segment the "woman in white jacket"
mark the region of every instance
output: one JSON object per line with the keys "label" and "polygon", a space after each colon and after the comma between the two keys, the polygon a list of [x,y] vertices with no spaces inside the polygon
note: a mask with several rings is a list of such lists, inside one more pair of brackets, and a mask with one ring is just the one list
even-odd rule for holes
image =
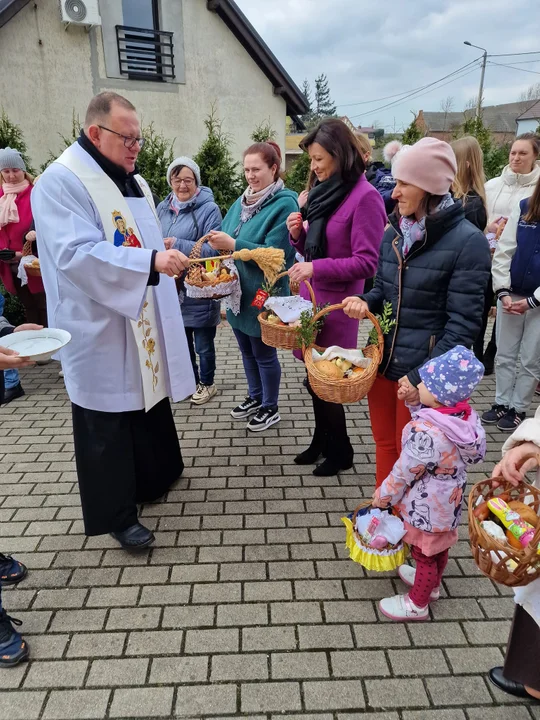
{"label": "woman in white jacket", "polygon": [[507,219],[517,204],[522,200],[532,195],[537,181],[540,176],[540,164],[538,160],[540,152],[540,136],[535,133],[526,133],[517,137],[512,145],[509,156],[509,164],[503,168],[501,175],[488,181],[485,186],[488,216],[488,222],[487,231],[496,233],[498,221],[502,218]]}
{"label": "woman in white jacket", "polygon": [[540,380],[540,179],[532,196],[521,201],[513,210],[503,232],[494,255],[492,268],[493,288],[497,296],[497,333],[496,388],[495,404],[481,416],[484,423],[497,425],[499,430],[512,432],[524,419],[532,401],[535,390]]}
{"label": "woman in white jacket", "polygon": [[[495,667],[490,670],[489,676],[492,683],[505,692],[518,697],[532,697],[540,700],[540,578],[532,583],[515,591],[516,609],[508,643],[504,667]],[[538,408],[534,419],[529,419],[523,422],[503,446],[503,460],[494,470],[494,476],[502,475],[509,481],[516,484],[527,470],[539,465],[540,459],[540,408]],[[531,453],[537,454],[537,460],[527,462],[521,470],[517,469],[522,460]],[[540,488],[540,468],[534,485]]]}
{"label": "woman in white jacket", "polygon": [[[489,240],[494,241],[501,223],[505,223],[516,206],[524,199],[532,195],[537,181],[540,177],[540,164],[538,160],[540,153],[540,135],[529,132],[518,136],[511,146],[509,157],[509,163],[503,170],[501,175],[488,181],[485,186],[488,220],[486,231]],[[497,350],[496,339],[496,329],[494,324],[491,338],[483,357],[486,375],[492,374]],[[493,299],[493,295],[488,287],[486,299],[486,306],[490,305]]]}

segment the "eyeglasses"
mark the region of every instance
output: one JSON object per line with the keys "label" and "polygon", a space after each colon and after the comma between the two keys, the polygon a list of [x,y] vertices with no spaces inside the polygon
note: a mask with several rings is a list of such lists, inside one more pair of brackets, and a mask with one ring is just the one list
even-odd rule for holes
{"label": "eyeglasses", "polygon": [[192,179],[187,179],[175,177],[174,176],[171,180],[172,183],[180,185],[183,184],[187,187],[191,187],[194,183],[195,181]]}
{"label": "eyeglasses", "polygon": [[115,131],[101,125],[98,125],[99,128],[105,130],[122,138],[124,145],[127,149],[131,149],[138,143],[140,149],[142,149],[146,140],[142,137],[131,137],[123,135]]}

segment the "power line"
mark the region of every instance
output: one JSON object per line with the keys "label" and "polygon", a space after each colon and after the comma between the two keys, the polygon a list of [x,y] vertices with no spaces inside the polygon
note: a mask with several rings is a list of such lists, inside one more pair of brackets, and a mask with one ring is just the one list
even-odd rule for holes
{"label": "power line", "polygon": [[495,54],[491,54],[487,57],[511,57],[515,56],[534,55],[540,55],[540,51],[536,51],[532,52],[517,53]]}
{"label": "power line", "polygon": [[338,105],[338,107],[350,107],[374,103],[397,97],[397,98],[422,91],[456,74],[469,67],[475,63],[479,62],[480,58],[476,59],[438,80],[415,89],[401,92],[394,95],[384,97],[372,100]]}
{"label": "power line", "polygon": [[[413,93],[397,101],[354,116],[348,116],[351,120],[365,115],[372,114],[391,107],[396,107],[410,99],[416,99],[433,91],[441,88],[476,71],[479,66],[478,61],[475,61],[475,66],[467,71],[458,76],[452,78],[438,87],[433,87],[425,92],[419,92]],[[436,83],[432,83],[431,85],[438,84]],[[440,80],[436,82],[440,83]]]}
{"label": "power line", "polygon": [[512,65],[505,64],[492,62],[490,60],[489,64],[506,68],[513,69],[524,72],[532,74],[540,75],[540,72],[536,71],[530,70]]}

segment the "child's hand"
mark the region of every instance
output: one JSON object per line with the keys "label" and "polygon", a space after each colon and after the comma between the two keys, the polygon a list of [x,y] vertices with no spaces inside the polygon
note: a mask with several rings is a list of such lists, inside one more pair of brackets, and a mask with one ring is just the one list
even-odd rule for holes
{"label": "child's hand", "polygon": [[382,509],[388,507],[390,500],[390,496],[386,496],[382,498],[379,497],[377,492],[375,492],[372,499],[372,507]]}

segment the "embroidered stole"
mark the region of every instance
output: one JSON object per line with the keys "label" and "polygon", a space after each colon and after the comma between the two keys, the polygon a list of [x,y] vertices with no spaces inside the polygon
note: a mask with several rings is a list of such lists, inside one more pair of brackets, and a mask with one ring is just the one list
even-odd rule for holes
{"label": "embroidered stole", "polygon": [[[97,170],[87,164],[77,156],[72,147],[68,147],[56,161],[72,171],[84,185],[96,207],[101,219],[106,239],[110,243],[118,245],[123,236],[122,245],[132,247],[135,253],[139,247],[144,247],[144,239],[137,225],[128,203],[115,184],[101,169]],[[148,411],[162,400],[168,396],[166,367],[163,358],[159,329],[157,324],[154,289],[148,286],[140,315],[137,320],[129,320],[137,347],[143,387],[145,410]],[[140,176],[135,176],[137,181],[159,224],[151,193]]]}

